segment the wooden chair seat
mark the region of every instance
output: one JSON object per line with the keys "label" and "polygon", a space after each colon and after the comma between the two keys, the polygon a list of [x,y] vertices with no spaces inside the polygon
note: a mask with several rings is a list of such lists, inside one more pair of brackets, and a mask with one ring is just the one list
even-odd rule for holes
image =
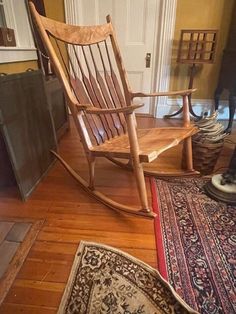
{"label": "wooden chair seat", "polygon": [[[139,145],[139,156],[140,162],[149,163],[155,160],[160,154],[168,149],[177,145],[184,139],[189,137],[198,132],[197,128],[193,126],[184,128],[182,127],[161,128],[143,129],[137,130],[137,134]],[[130,159],[130,147],[128,133],[111,139],[102,144],[91,149],[95,156],[103,156],[115,158],[119,158]]]}
{"label": "wooden chair seat", "polygon": [[[140,91],[133,92],[130,87],[113,26],[109,15],[107,18],[107,23],[95,26],[74,26],[52,20],[38,14],[32,2],[28,3],[37,30],[40,35],[54,69],[63,87],[66,98],[83,146],[88,163],[89,171],[89,182],[86,181],[63,160],[58,153],[52,152],[77,181],[84,190],[99,201],[113,209],[127,213],[149,218],[156,216],[149,207],[142,162],[148,163],[157,158],[160,154],[183,141],[185,153],[186,169],[181,169],[181,174],[194,174],[192,155],[191,136],[198,131],[191,125],[189,112],[188,97],[195,89],[167,92],[144,93]],[[124,204],[116,203],[95,189],[95,162],[97,157],[105,157],[122,167],[132,169],[135,176],[141,208],[136,209]],[[135,110],[141,106],[133,103],[134,98],[155,97],[161,97],[180,96],[183,101],[183,123],[181,127],[169,128],[137,129]],[[127,164],[120,162],[119,158],[130,159]],[[149,171],[145,174],[157,175]]]}

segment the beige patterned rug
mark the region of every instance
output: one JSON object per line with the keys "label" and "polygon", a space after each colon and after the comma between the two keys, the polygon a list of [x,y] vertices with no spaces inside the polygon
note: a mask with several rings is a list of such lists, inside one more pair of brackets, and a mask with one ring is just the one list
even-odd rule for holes
{"label": "beige patterned rug", "polygon": [[173,289],[160,275],[156,270],[135,258],[121,251],[114,248],[96,243],[86,242],[81,241],[80,245],[77,252],[66,288],[57,314],[73,314],[77,313],[96,314],[102,313],[113,314],[142,314],[177,313],[181,314],[188,313],[196,313],[175,293]]}

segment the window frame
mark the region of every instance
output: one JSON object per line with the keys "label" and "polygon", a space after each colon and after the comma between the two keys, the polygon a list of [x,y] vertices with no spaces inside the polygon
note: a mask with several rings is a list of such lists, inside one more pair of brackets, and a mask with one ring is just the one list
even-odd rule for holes
{"label": "window frame", "polygon": [[[5,63],[24,61],[37,60],[37,53],[32,34],[29,20],[27,12],[26,2],[23,0],[2,0],[1,6],[3,5],[7,27],[13,29],[14,29],[15,36],[16,42],[16,46],[12,47],[0,46],[0,64]],[[25,25],[21,28],[21,32],[16,25]],[[22,21],[25,21],[25,24],[22,24]],[[16,10],[19,9],[19,5],[21,10]]]}
{"label": "window frame", "polygon": [[0,0],[0,9],[1,7],[4,13],[4,17],[3,19],[4,21],[3,20],[4,24],[3,27],[7,26],[6,25],[6,16],[4,8],[3,0]]}

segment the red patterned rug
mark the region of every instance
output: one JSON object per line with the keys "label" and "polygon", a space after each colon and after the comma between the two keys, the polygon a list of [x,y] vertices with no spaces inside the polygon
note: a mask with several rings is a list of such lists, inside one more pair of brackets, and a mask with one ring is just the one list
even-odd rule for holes
{"label": "red patterned rug", "polygon": [[154,209],[158,215],[155,221],[155,229],[159,266],[159,270],[163,277],[167,279],[174,288],[177,293],[193,308],[201,313],[208,314],[217,314],[224,313],[231,314],[236,313],[236,207],[223,204],[212,200],[205,195],[203,188],[205,181],[199,178],[190,178],[186,179],[172,178],[162,180],[156,179],[151,180],[152,187],[153,201]]}

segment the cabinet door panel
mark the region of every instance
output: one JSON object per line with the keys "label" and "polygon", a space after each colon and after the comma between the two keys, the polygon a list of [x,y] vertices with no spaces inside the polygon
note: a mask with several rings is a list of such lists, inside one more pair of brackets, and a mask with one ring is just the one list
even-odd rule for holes
{"label": "cabinet door panel", "polygon": [[9,157],[20,192],[23,199],[27,198],[53,162],[54,158],[50,152],[50,149],[56,149],[55,132],[53,126],[51,115],[48,105],[45,91],[43,77],[40,71],[34,71],[25,73],[9,75],[0,78],[0,117],[1,131],[5,141]]}

